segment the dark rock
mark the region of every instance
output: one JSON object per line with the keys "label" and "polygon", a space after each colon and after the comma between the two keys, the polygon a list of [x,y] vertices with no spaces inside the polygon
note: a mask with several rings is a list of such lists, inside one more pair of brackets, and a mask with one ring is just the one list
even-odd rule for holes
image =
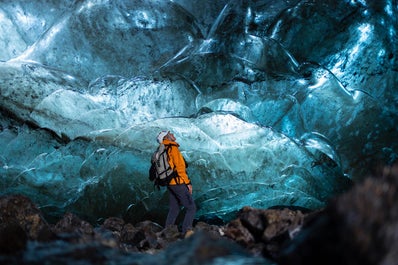
{"label": "dark rock", "polygon": [[219,238],[221,237],[223,232],[222,231],[221,227],[217,225],[205,223],[206,222],[197,222],[194,228],[195,233],[196,232],[199,231],[203,231],[205,232],[214,238]]}
{"label": "dark rock", "polygon": [[247,227],[243,225],[241,219],[237,219],[233,220],[225,227],[224,232],[225,236],[226,236],[232,239],[242,245],[249,248],[256,242],[254,235],[251,233]]}
{"label": "dark rock", "polygon": [[21,226],[19,224],[15,223],[10,223],[6,224],[0,224],[0,254],[15,254],[25,249],[26,248],[27,240],[27,236],[25,232]]}
{"label": "dark rock", "polygon": [[140,242],[139,249],[143,250],[152,249],[159,249],[163,248],[163,247],[158,240],[158,238],[157,234],[163,230],[163,227],[158,224],[154,222],[148,221],[144,221],[139,223],[135,226],[144,234],[145,239]]}
{"label": "dark rock", "polygon": [[[43,217],[42,213],[30,199],[22,195],[9,195],[5,196],[0,196],[0,222],[5,231],[9,225],[12,229],[16,229],[15,226],[19,226],[26,234],[27,238],[31,240],[35,240],[44,241],[51,240],[54,236],[49,225]],[[19,239],[14,239],[17,241]]]}
{"label": "dark rock", "polygon": [[158,242],[161,247],[161,249],[164,249],[168,247],[175,242],[181,239],[181,234],[178,229],[177,225],[172,225],[167,227],[161,231],[157,233],[158,241]]}
{"label": "dark rock", "polygon": [[120,231],[120,238],[121,242],[130,248],[145,252],[155,252],[160,249],[163,249],[164,247],[177,240],[176,234],[180,235],[176,226],[173,230],[173,227],[164,228],[158,224],[154,222],[148,221],[144,221],[135,225],[135,226],[130,223],[124,224]]}
{"label": "dark rock", "polygon": [[145,232],[133,226],[133,225],[129,223],[125,225],[124,225],[120,233],[121,242],[135,246],[141,245],[140,244],[140,242],[144,240],[145,240]]}
{"label": "dark rock", "polygon": [[125,224],[125,221],[121,218],[113,217],[109,217],[111,218],[107,218],[101,226],[112,231],[116,231],[121,232],[122,229]]}
{"label": "dark rock", "polygon": [[178,241],[167,249],[163,254],[164,257],[163,264],[189,264],[193,265],[208,264],[268,264],[265,260],[253,257],[250,252],[234,242],[225,238],[221,238],[218,236],[214,237],[214,235],[198,229],[192,236],[187,239]]}
{"label": "dark rock", "polygon": [[238,218],[226,225],[224,231],[225,235],[247,248],[254,254],[274,258],[278,255],[281,248],[287,241],[291,240],[303,224],[307,215],[298,210],[282,209],[270,209],[264,210],[245,207],[238,213]]}
{"label": "dark rock", "polygon": [[137,251],[137,249],[130,247],[132,246],[127,245],[127,246],[122,243],[120,237],[120,233],[106,229],[101,226],[102,227],[98,227],[94,228],[94,236],[93,241],[99,243],[104,246],[111,248],[120,249],[128,251]]}
{"label": "dark rock", "polygon": [[137,228],[141,229],[146,232],[149,233],[157,233],[163,230],[163,227],[160,225],[154,222],[150,221],[144,221],[137,224],[136,225]]}
{"label": "dark rock", "polygon": [[58,221],[53,230],[57,233],[74,233],[78,235],[93,235],[94,232],[93,227],[90,223],[79,218],[79,217],[72,213],[66,213],[61,220]]}
{"label": "dark rock", "polygon": [[[121,241],[121,231],[113,231],[104,227],[104,225],[95,228],[89,223],[81,219],[77,216],[71,213],[66,213],[61,220],[59,220],[52,230],[57,234],[57,238],[66,242],[73,244],[95,244],[106,247],[123,250],[130,251],[136,251],[138,250],[129,245],[124,245]],[[119,222],[114,222],[112,223],[110,218],[105,226],[109,225],[109,228],[115,228],[111,225]],[[112,218],[113,220],[117,220],[117,218]]]}
{"label": "dark rock", "polygon": [[166,239],[172,239],[176,240],[181,237],[179,236],[181,235],[180,233],[177,225],[171,225],[162,230],[163,231],[158,232],[158,236],[161,238]]}
{"label": "dark rock", "polygon": [[283,252],[279,262],[287,265],[333,264],[368,265],[379,264],[390,265],[397,264],[398,254],[398,174],[391,174],[391,170],[389,176],[376,178],[374,177],[368,178],[348,192],[331,201],[324,213],[313,220]]}

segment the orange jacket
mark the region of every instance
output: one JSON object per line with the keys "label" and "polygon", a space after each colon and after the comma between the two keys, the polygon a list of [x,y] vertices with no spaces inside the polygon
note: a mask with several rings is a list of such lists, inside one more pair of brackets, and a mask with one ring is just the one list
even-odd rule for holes
{"label": "orange jacket", "polygon": [[177,182],[176,179],[172,179],[169,184],[170,185],[185,184],[191,184],[191,182],[186,172],[186,166],[185,161],[179,149],[179,144],[173,141],[167,140],[169,139],[164,139],[163,142],[164,146],[171,145],[171,148],[168,149],[168,155],[170,167],[175,171],[176,171],[178,175]]}

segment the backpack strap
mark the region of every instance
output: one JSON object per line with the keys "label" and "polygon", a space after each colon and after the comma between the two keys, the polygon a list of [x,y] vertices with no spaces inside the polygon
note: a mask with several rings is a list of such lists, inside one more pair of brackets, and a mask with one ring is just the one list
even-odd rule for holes
{"label": "backpack strap", "polygon": [[[175,179],[176,183],[179,184],[180,184],[178,173],[175,170],[174,172],[175,166],[174,164],[173,172],[172,175],[173,173],[173,178],[171,179]],[[170,152],[169,151],[173,146],[178,147],[178,145],[174,143],[170,143],[170,144],[165,145],[165,149],[168,151],[166,152]],[[167,153],[168,154],[169,156],[169,153]],[[185,162],[185,159],[184,160]]]}

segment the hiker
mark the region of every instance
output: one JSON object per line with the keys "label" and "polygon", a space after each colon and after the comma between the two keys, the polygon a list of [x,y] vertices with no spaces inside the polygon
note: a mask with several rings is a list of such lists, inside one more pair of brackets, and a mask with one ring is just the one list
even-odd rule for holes
{"label": "hiker", "polygon": [[171,146],[168,150],[168,160],[171,168],[178,174],[171,180],[167,186],[169,193],[169,210],[166,221],[166,226],[174,225],[181,208],[179,207],[184,206],[186,210],[182,226],[182,235],[186,238],[193,234],[193,221],[196,211],[196,207],[192,195],[192,184],[186,172],[186,163],[179,149],[179,145],[176,141],[175,135],[169,131],[163,131],[158,134],[157,139],[158,143]]}

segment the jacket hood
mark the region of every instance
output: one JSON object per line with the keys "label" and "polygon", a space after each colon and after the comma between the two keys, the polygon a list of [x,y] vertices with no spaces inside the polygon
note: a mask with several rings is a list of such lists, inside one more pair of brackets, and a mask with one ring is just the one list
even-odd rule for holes
{"label": "jacket hood", "polygon": [[165,145],[172,144],[179,146],[179,144],[177,142],[169,140],[170,139],[164,139],[162,143]]}

